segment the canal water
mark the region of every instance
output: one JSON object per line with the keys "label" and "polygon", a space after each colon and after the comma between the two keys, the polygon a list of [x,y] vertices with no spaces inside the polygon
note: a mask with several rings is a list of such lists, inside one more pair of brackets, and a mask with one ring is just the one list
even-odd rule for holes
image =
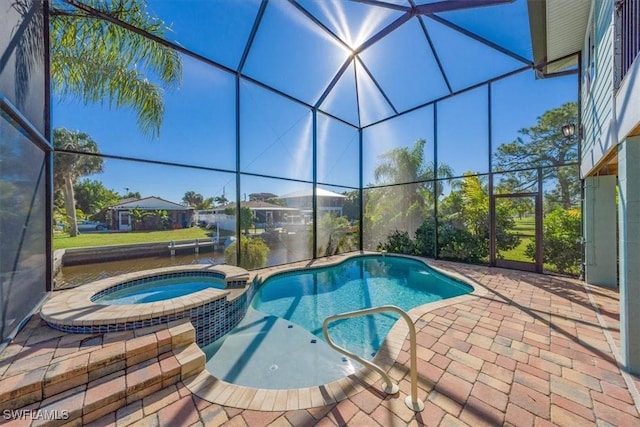
{"label": "canal water", "polygon": [[[60,272],[56,275],[54,289],[61,289],[74,287],[102,279],[136,271],[181,265],[202,264],[216,265],[225,263],[223,250],[212,251],[211,248],[202,248],[197,256],[194,252],[187,254],[179,254],[172,257],[168,254],[159,256],[139,258],[131,258],[122,260],[87,264],[68,266],[63,266]],[[269,244],[270,250],[267,262],[267,266],[277,265],[299,260],[299,256],[290,248],[276,244]]]}
{"label": "canal water", "polygon": [[200,264],[221,264],[225,262],[223,252],[210,252],[201,252],[198,256],[193,253],[186,255],[177,255],[172,257],[168,255],[151,257],[128,259],[114,261],[68,266],[64,266],[55,278],[55,288],[59,289],[73,287],[88,283],[97,280],[127,273],[149,269],[181,265]]}

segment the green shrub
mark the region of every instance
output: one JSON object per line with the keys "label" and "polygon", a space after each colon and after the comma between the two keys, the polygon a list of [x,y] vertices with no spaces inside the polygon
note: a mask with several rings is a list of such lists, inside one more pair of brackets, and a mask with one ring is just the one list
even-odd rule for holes
{"label": "green shrub", "polygon": [[439,242],[439,257],[447,259],[453,259],[465,262],[476,263],[487,258],[489,254],[488,239],[483,236],[477,236],[465,229],[458,228],[446,222],[439,224],[439,230],[438,234]]}
{"label": "green shrub", "polygon": [[[543,222],[543,262],[550,265],[552,270],[561,273],[575,275],[580,274],[581,253],[582,249],[581,242],[581,215],[579,210],[575,209],[566,209],[558,207],[546,215]],[[533,238],[525,250],[525,254],[534,259],[535,253],[535,241]]]}
{"label": "green shrub", "polygon": [[[473,227],[468,226],[457,216],[452,215],[438,220],[438,255],[442,258],[472,263],[487,262],[489,254],[489,234],[488,217],[479,216]],[[424,221],[416,231],[415,236],[415,241],[412,241],[407,232],[402,232],[397,230],[387,237],[387,241],[378,245],[378,250],[386,250],[394,253],[413,254],[426,257],[435,258],[435,220],[431,218]],[[499,250],[509,250],[518,246],[520,239],[517,235],[502,230],[497,237],[497,245]],[[503,230],[513,225],[513,219],[504,212],[499,212],[497,219],[499,226],[498,228]]]}
{"label": "green shrub", "polygon": [[409,236],[408,232],[395,230],[392,234],[387,237],[387,241],[384,243],[378,243],[378,250],[386,250],[387,252],[405,254],[414,254],[414,244]]}
{"label": "green shrub", "polygon": [[[238,266],[249,270],[264,267],[267,262],[267,257],[269,252],[269,248],[263,240],[259,238],[250,238],[243,236],[240,237],[241,251],[241,258]],[[236,261],[236,248],[237,240],[225,248],[225,261],[229,264],[235,265]]]}
{"label": "green shrub", "polygon": [[415,236],[415,245],[414,247],[416,255],[432,258],[435,258],[435,221],[431,219],[423,222],[416,231]]}

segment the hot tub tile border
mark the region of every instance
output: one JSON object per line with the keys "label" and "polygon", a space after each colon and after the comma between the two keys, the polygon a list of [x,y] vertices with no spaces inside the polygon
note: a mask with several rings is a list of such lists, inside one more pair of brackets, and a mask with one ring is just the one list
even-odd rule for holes
{"label": "hot tub tile border", "polygon": [[[69,333],[96,333],[125,331],[163,324],[189,317],[196,330],[196,341],[199,346],[203,346],[219,338],[235,326],[242,318],[246,309],[246,297],[236,295],[229,301],[230,290],[208,289],[171,300],[138,305],[137,310],[133,313],[130,305],[114,305],[106,306],[93,303],[97,298],[127,287],[147,282],[159,278],[195,277],[204,275],[216,277],[225,281],[227,287],[232,287],[234,293],[246,290],[249,272],[234,266],[220,266],[198,265],[173,267],[174,272],[158,269],[126,274],[118,278],[107,278],[82,287],[60,292],[47,302],[41,311],[41,316],[50,327]],[[92,309],[96,310],[87,315],[86,310]]]}

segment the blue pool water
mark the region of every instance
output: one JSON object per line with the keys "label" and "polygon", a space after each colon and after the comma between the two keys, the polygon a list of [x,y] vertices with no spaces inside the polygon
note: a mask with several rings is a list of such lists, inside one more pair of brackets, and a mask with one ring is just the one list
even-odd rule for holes
{"label": "blue pool water", "polygon": [[[258,291],[252,301],[252,307],[257,310],[292,322],[310,332],[318,338],[323,339],[322,326],[324,319],[332,315],[361,309],[386,305],[394,305],[406,311],[418,306],[472,292],[472,288],[437,272],[419,261],[406,258],[377,256],[356,258],[332,267],[304,271],[278,276],[268,280]],[[399,316],[391,313],[372,315],[333,322],[329,326],[329,334],[335,343],[369,359],[374,355]]]}
{"label": "blue pool water", "polygon": [[202,276],[185,276],[187,277],[170,278],[153,280],[142,284],[134,285],[109,293],[93,301],[97,304],[117,305],[147,303],[165,300],[182,296],[209,288],[224,289],[225,285],[224,281],[218,278]]}
{"label": "blue pool water", "polygon": [[[252,387],[274,389],[300,388],[329,383],[355,372],[361,366],[333,350],[323,341],[322,324],[326,317],[344,312],[382,305],[395,305],[406,311],[424,304],[470,293],[474,288],[439,273],[419,261],[398,257],[365,256],[351,259],[335,266],[285,273],[271,277],[256,291],[246,316],[231,332],[221,339],[203,348],[207,358],[207,369],[216,377],[232,383]],[[392,314],[378,314],[333,322],[328,330],[335,343],[371,360],[399,316]]]}

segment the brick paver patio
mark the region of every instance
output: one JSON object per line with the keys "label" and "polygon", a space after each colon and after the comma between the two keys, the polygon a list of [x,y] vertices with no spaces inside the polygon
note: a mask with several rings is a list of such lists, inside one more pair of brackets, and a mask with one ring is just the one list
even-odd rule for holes
{"label": "brick paver patio", "polygon": [[[348,425],[353,426],[498,426],[502,425],[525,426],[640,426],[640,378],[625,373],[618,367],[619,331],[619,298],[616,290],[587,286],[577,280],[432,260],[434,265],[455,271],[489,290],[485,295],[431,311],[417,320],[418,338],[419,398],[425,402],[425,410],[416,414],[405,405],[404,399],[410,391],[408,340],[389,374],[400,384],[400,393],[390,397],[383,393],[379,382],[356,394],[335,404],[304,410],[274,412],[245,410],[213,404],[191,393],[184,383],[172,385],[97,420],[92,425],[111,426],[312,426]],[[13,342],[21,344],[21,351],[30,352],[29,363],[42,366],[53,354],[38,347],[38,343],[61,333],[49,329],[35,316]],[[29,425],[25,420],[13,420],[6,425]],[[2,363],[0,375],[15,367]],[[60,346],[59,351],[69,351],[69,346]]]}

